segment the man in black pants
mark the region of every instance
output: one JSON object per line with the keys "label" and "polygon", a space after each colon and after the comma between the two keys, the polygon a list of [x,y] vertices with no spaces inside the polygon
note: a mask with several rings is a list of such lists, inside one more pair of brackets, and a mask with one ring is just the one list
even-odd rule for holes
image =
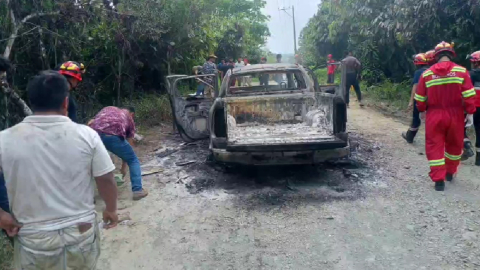
{"label": "man in black pants", "polygon": [[346,68],[346,101],[347,107],[349,106],[350,96],[350,88],[353,86],[357,95],[357,98],[361,107],[363,107],[361,92],[359,84],[359,80],[361,76],[361,64],[359,60],[353,56],[351,52],[345,52],[345,57],[342,61]]}
{"label": "man in black pants", "polygon": [[406,133],[402,133],[402,137],[409,143],[413,143],[415,137],[421,124],[420,115],[415,102],[414,97],[417,89],[417,85],[423,72],[425,72],[428,68],[428,62],[425,54],[421,53],[414,56],[414,64],[417,68],[414,74],[414,76],[410,100],[408,107],[409,109],[413,109],[412,121],[411,125],[409,129]]}
{"label": "man in black pants", "polygon": [[[470,75],[473,84],[476,90],[476,105],[477,109],[474,115],[473,114],[473,119],[467,117],[467,126],[473,124],[475,129],[476,137],[476,141],[475,145],[476,151],[476,158],[475,165],[480,166],[480,51],[476,51],[468,57],[472,64],[472,70],[470,71]],[[471,157],[474,153],[473,148],[469,139],[465,133],[464,151],[467,155],[465,158]],[[473,154],[468,155],[468,151]]]}

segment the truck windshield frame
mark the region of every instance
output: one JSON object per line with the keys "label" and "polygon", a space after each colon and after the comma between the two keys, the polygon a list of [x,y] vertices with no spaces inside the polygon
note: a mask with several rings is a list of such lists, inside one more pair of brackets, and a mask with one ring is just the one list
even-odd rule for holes
{"label": "truck windshield frame", "polygon": [[[226,96],[243,96],[280,94],[305,91],[309,86],[307,81],[308,79],[302,71],[298,69],[294,69],[290,70],[273,70],[257,71],[248,73],[232,74],[229,79]],[[241,84],[239,85],[239,80]]]}

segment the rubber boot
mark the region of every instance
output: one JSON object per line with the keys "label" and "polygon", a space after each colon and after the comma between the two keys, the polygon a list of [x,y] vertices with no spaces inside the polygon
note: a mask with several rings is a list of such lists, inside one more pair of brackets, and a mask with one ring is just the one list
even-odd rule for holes
{"label": "rubber boot", "polygon": [[448,182],[452,182],[454,179],[454,175],[452,174],[447,173],[446,175],[446,179]]}
{"label": "rubber boot", "polygon": [[478,166],[480,166],[480,151],[477,150],[476,157],[475,165]]}
{"label": "rubber boot", "polygon": [[443,181],[437,181],[439,182],[435,182],[435,190],[438,191],[444,191],[445,187],[445,182]]}
{"label": "rubber boot", "polygon": [[406,133],[402,133],[402,137],[409,143],[413,143],[415,137],[418,131],[418,130],[413,131],[409,129]]}
{"label": "rubber boot", "polygon": [[463,161],[467,160],[475,155],[472,144],[470,141],[464,141],[464,150],[461,158]]}

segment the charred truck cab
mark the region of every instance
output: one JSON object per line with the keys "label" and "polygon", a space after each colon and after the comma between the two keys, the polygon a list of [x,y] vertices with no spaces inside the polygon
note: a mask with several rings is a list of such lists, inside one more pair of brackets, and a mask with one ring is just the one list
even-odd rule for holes
{"label": "charred truck cab", "polygon": [[193,78],[185,76],[169,77],[169,92],[176,125],[181,136],[188,141],[205,138],[210,138],[210,147],[214,160],[219,162],[249,165],[271,165],[312,164],[349,156],[350,152],[348,136],[346,129],[347,113],[346,109],[344,87],[337,85],[319,86],[312,72],[299,65],[283,64],[267,64],[263,65],[252,65],[231,70],[225,76],[218,91],[214,91],[214,97],[200,96],[181,97],[178,86],[180,81]]}

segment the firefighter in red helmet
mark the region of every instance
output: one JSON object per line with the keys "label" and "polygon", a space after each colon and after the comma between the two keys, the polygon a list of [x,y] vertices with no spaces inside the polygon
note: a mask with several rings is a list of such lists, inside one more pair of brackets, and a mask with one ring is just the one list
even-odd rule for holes
{"label": "firefighter in red helmet", "polygon": [[427,60],[428,65],[431,66],[435,64],[436,63],[435,58],[435,50],[430,50],[425,53],[425,56]]}
{"label": "firefighter in red helmet", "polygon": [[[437,63],[423,73],[420,79],[415,97],[418,109],[424,117],[426,111],[426,154],[431,168],[430,175],[431,179],[435,182],[435,190],[439,191],[443,191],[445,187],[445,180],[452,181],[457,171],[460,161],[463,149],[464,127],[473,125],[473,115],[476,110],[475,104],[476,98],[476,93],[469,74],[465,68],[456,64],[451,61],[456,55],[452,44],[446,42],[442,42],[435,47],[435,59]],[[465,118],[465,110],[467,114]]]}
{"label": "firefighter in red helmet", "polygon": [[422,53],[414,55],[413,63],[417,68],[414,74],[414,79],[413,79],[411,96],[409,104],[409,109],[413,109],[412,122],[409,129],[406,133],[402,133],[402,137],[409,143],[413,143],[415,137],[421,124],[420,114],[416,106],[414,98],[417,88],[418,83],[422,74],[427,70],[428,66],[428,61],[425,54]]}
{"label": "firefighter in red helmet", "polygon": [[59,69],[59,73],[66,77],[70,87],[69,103],[68,110],[68,116],[72,121],[77,122],[76,112],[77,108],[76,102],[71,92],[74,88],[75,89],[82,80],[82,76],[85,72],[85,68],[83,64],[73,61],[67,61],[61,65]]}

